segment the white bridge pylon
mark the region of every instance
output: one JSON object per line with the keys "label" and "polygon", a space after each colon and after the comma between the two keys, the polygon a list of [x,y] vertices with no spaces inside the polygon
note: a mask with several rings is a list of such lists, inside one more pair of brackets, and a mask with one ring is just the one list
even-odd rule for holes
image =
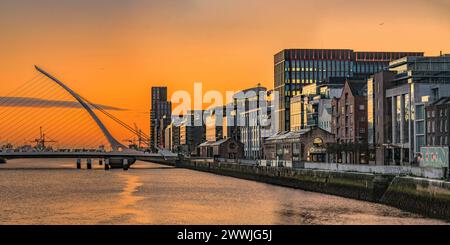
{"label": "white bridge pylon", "polygon": [[128,148],[115,139],[91,108],[89,102],[84,101],[84,99],[74,91],[62,82],[52,75],[35,65],[36,70],[53,81],[65,90],[79,102],[81,106],[85,109],[95,122],[109,142],[113,151],[116,152],[133,152],[135,151]]}

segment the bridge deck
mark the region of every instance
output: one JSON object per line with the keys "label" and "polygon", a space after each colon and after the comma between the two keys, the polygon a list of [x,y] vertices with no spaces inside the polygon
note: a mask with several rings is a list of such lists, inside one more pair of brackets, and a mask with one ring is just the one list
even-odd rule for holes
{"label": "bridge deck", "polygon": [[10,153],[4,152],[0,152],[0,158],[9,159],[34,158],[117,158],[153,158],[158,159],[177,158],[173,156],[163,156],[159,154],[144,153],[116,152],[8,152]]}

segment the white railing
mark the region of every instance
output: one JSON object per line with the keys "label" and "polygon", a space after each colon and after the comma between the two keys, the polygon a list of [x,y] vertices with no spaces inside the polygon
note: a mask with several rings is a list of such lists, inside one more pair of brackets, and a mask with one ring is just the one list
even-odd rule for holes
{"label": "white railing", "polygon": [[304,168],[307,169],[326,170],[333,171],[348,172],[371,173],[377,174],[400,175],[408,175],[412,176],[439,179],[445,178],[446,172],[447,171],[443,168],[417,167],[409,166],[392,166],[376,165],[348,164],[326,163],[322,163],[304,162]]}

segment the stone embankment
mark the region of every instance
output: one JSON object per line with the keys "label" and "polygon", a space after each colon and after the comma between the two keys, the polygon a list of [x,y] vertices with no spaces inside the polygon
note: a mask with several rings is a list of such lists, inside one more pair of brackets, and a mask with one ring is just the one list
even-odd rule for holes
{"label": "stone embankment", "polygon": [[175,166],[179,167],[202,171],[244,179],[257,181],[309,191],[335,195],[350,198],[386,204],[392,206],[405,210],[436,218],[450,220],[450,182],[420,178],[408,177],[403,177],[392,175],[384,175],[369,173],[343,172],[324,170],[302,169],[284,168],[263,166],[241,165],[229,163],[224,163],[193,161],[178,161]]}

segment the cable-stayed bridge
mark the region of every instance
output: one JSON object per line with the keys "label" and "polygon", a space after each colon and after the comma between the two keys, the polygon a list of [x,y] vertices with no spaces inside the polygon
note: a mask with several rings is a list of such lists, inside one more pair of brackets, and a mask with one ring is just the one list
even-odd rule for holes
{"label": "cable-stayed bridge", "polygon": [[[72,158],[77,159],[78,167],[81,159],[87,159],[88,165],[93,157],[105,162],[105,167],[122,167],[126,169],[138,159],[157,162],[166,161],[173,161],[177,158],[175,154],[162,150],[157,153],[152,153],[145,151],[146,147],[137,146],[132,149],[124,145],[114,137],[103,121],[108,119],[121,129],[125,130],[134,136],[139,137],[139,142],[143,142],[148,145],[150,137],[137,128],[133,128],[112,114],[110,111],[121,111],[122,109],[93,103],[76,92],[56,77],[36,65],[37,75],[6,96],[0,98],[0,143],[3,138],[3,146],[0,150],[0,161],[6,162],[7,159],[28,158]],[[30,140],[32,130],[40,129],[39,139]],[[58,146],[48,146],[49,141]],[[42,126],[45,126],[45,133],[42,132]],[[18,147],[13,148],[13,143]],[[35,143],[33,147],[30,143]]]}

